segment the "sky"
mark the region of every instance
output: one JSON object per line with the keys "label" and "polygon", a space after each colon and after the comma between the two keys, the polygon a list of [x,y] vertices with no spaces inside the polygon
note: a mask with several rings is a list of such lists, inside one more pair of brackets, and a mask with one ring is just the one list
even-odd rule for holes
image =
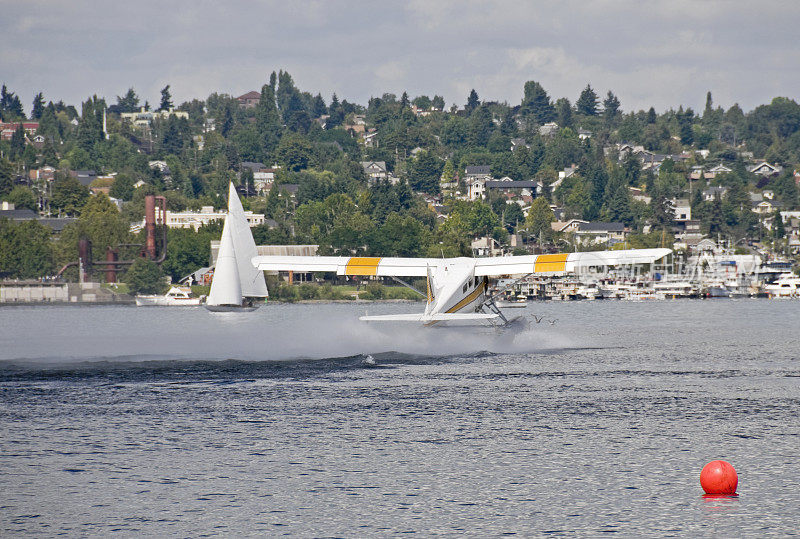
{"label": "sky", "polygon": [[736,102],[747,111],[778,96],[797,99],[800,86],[800,2],[793,0],[595,0],[577,1],[461,0],[355,1],[321,0],[160,0],[0,0],[0,82],[19,95],[27,112],[35,94],[77,105],[94,93],[113,103],[132,86],[143,101],[158,105],[160,90],[169,83],[175,104],[217,92],[236,96],[262,87],[273,70],[288,70],[301,90],[322,94],[328,103],[332,94],[361,104],[384,93],[443,96],[447,104],[463,105],[472,87],[483,100],[520,103],[525,81],[538,80],[554,99],[566,96],[573,104],[587,83],[603,98],[609,89],[617,95],[625,111],[655,107],[658,112],[681,105],[703,110],[707,90],[712,92],[714,103],[727,109]]}

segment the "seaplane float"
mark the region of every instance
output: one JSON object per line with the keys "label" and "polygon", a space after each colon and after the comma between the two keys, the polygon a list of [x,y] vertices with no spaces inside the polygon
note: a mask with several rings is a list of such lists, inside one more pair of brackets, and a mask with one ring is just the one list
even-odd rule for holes
{"label": "seaplane float", "polygon": [[251,259],[252,265],[263,271],[328,272],[343,276],[376,277],[389,277],[410,288],[415,289],[401,278],[426,278],[426,299],[425,309],[422,313],[361,316],[361,321],[400,321],[415,322],[431,325],[441,322],[484,321],[494,324],[510,323],[495,301],[502,291],[492,295],[488,293],[489,278],[513,275],[521,279],[531,275],[550,275],[578,273],[592,267],[599,267],[653,263],[671,253],[669,248],[650,249],[622,250],[479,258],[425,258],[298,256],[256,256]]}

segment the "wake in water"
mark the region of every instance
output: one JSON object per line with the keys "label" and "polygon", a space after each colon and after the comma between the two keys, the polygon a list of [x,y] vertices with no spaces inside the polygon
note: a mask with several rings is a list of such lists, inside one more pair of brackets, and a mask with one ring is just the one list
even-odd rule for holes
{"label": "wake in water", "polygon": [[389,323],[364,323],[357,319],[359,313],[352,306],[332,305],[265,306],[255,313],[211,313],[198,309],[147,309],[113,308],[105,310],[77,310],[81,317],[60,317],[48,333],[40,333],[34,338],[15,337],[0,352],[0,361],[50,363],[97,361],[130,362],[160,360],[219,360],[264,361],[336,358],[372,355],[390,352],[427,357],[461,356],[484,352],[523,354],[576,347],[575,339],[566,337],[554,327],[534,324],[502,330],[485,326],[425,327],[415,324]]}

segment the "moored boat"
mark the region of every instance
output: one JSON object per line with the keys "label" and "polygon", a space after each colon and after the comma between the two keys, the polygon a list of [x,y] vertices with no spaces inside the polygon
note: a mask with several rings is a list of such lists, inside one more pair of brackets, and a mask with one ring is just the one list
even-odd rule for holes
{"label": "moored boat", "polygon": [[137,306],[199,306],[201,302],[201,298],[191,296],[191,289],[187,287],[182,287],[174,286],[169,289],[167,293],[163,295],[143,295],[137,296],[135,301]]}

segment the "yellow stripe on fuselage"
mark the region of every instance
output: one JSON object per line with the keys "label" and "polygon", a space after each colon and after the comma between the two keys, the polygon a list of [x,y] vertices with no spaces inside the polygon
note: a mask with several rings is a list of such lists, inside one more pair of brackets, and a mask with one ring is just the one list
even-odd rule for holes
{"label": "yellow stripe on fuselage", "polygon": [[535,262],[534,271],[535,273],[550,272],[563,272],[565,269],[568,253],[560,253],[562,254],[539,255]]}
{"label": "yellow stripe on fuselage", "polygon": [[454,313],[465,306],[469,304],[477,298],[484,290],[486,283],[482,282],[477,288],[453,307],[447,310],[446,313]]}
{"label": "yellow stripe on fuselage", "polygon": [[377,268],[381,258],[377,257],[351,257],[348,261],[346,265],[345,275],[352,276],[375,276],[377,273]]}

